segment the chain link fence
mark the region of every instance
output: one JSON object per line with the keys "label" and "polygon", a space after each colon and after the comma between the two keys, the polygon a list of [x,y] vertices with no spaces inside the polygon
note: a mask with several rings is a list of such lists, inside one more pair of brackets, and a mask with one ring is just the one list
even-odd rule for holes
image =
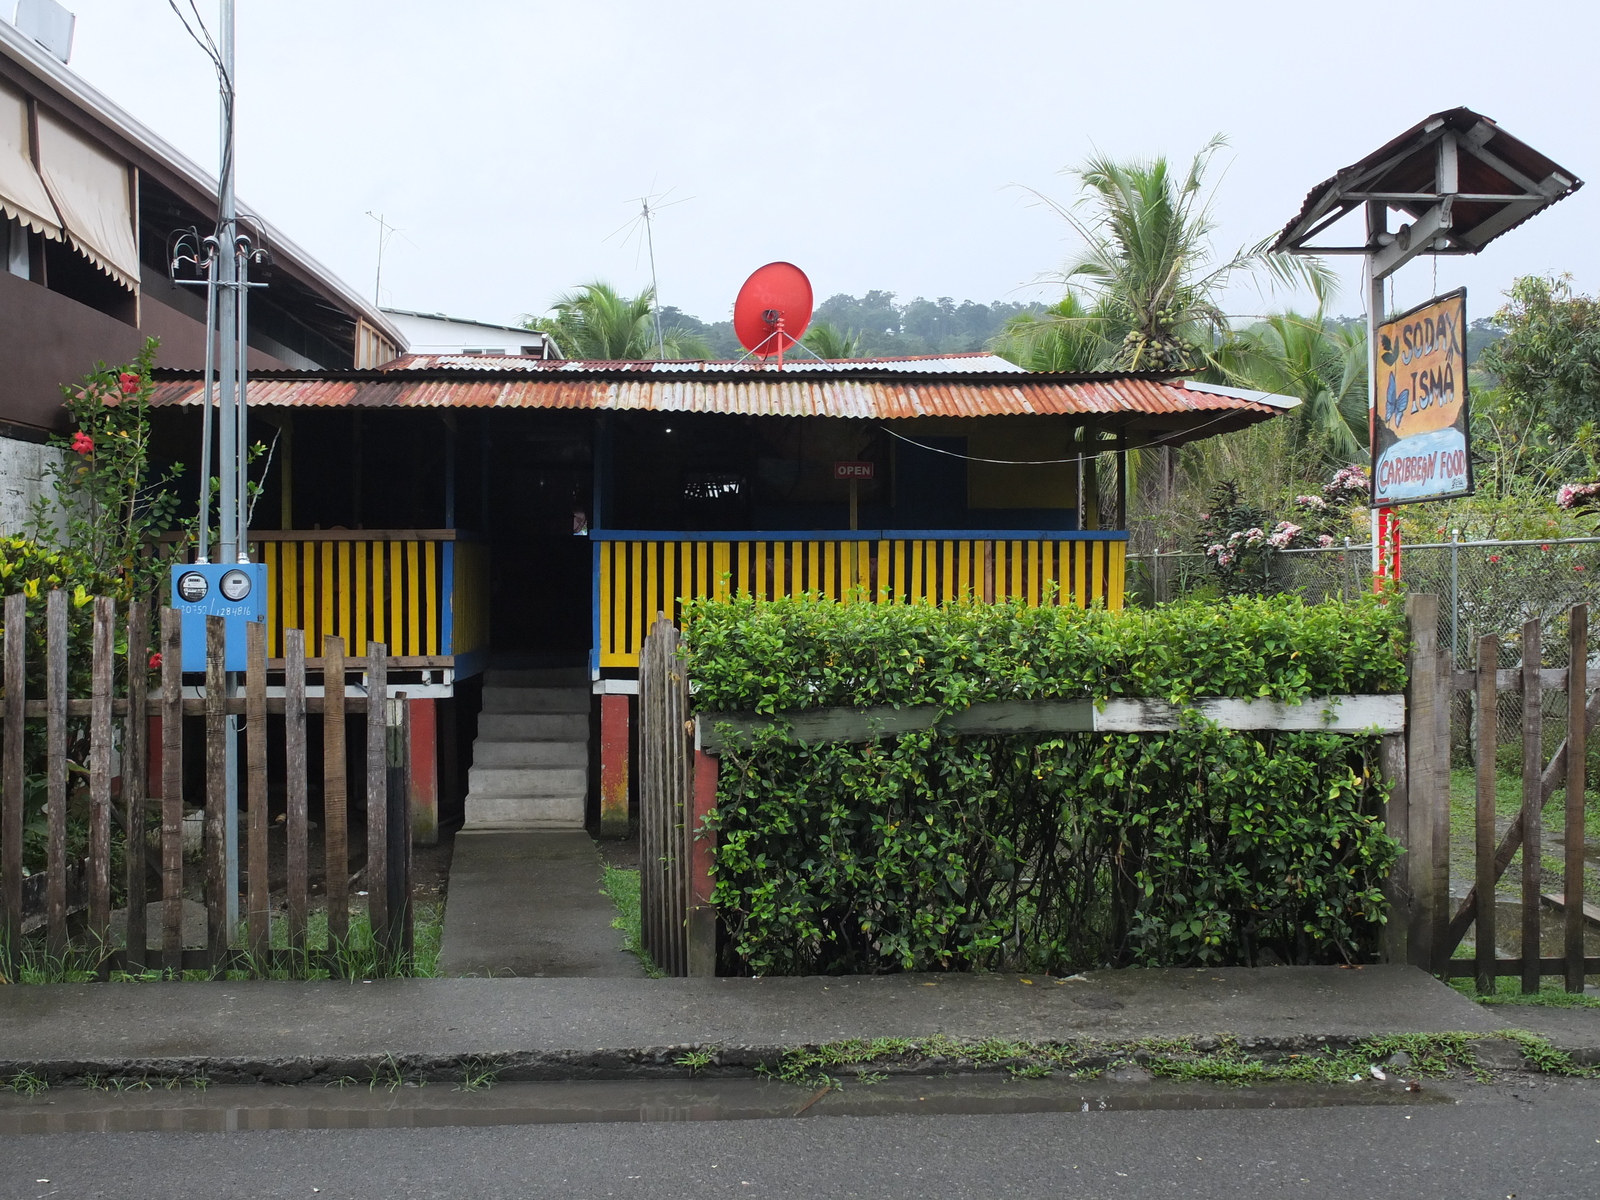
{"label": "chain link fence", "polygon": [[[1509,669],[1521,665],[1523,627],[1536,618],[1541,624],[1541,666],[1558,669],[1569,665],[1568,613],[1575,604],[1600,602],[1600,537],[1538,541],[1454,541],[1404,546],[1400,577],[1406,590],[1439,596],[1439,646],[1449,650],[1458,671],[1475,667],[1478,638],[1491,633],[1499,636],[1499,667]],[[1298,592],[1313,602],[1332,597],[1352,598],[1372,588],[1370,544],[1348,544],[1329,548],[1280,551],[1271,556],[1261,586],[1264,591]],[[1173,600],[1215,583],[1207,558],[1196,551],[1131,555],[1128,560],[1128,590],[1131,603],[1149,604]],[[1503,755],[1520,755],[1522,712],[1520,693],[1500,696],[1497,741]],[[1458,762],[1469,761],[1471,734],[1471,696],[1460,693],[1456,701],[1451,742]],[[1544,737],[1550,753],[1566,734],[1566,712],[1559,692],[1544,693]],[[1591,612],[1588,666],[1600,666],[1600,611]]]}

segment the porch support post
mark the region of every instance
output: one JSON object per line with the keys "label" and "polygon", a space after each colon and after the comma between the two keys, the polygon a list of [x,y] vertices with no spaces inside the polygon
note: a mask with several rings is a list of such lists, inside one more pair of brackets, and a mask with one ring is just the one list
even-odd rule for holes
{"label": "porch support post", "polygon": [[628,695],[607,693],[601,696],[600,773],[600,836],[626,838],[628,831],[629,753],[630,728],[629,715],[630,699]]}
{"label": "porch support post", "polygon": [[692,816],[688,833],[690,860],[687,935],[687,968],[689,977],[714,977],[717,972],[716,938],[717,934],[717,912],[712,902],[716,834],[705,827],[705,819],[715,807],[719,759],[696,749],[694,754],[692,788]]}
{"label": "porch support post", "polygon": [[409,797],[413,843],[419,845],[435,845],[438,840],[439,789],[437,700],[432,698],[408,699],[410,723],[410,778]]}
{"label": "porch support post", "polygon": [[1116,453],[1115,463],[1116,469],[1116,507],[1114,528],[1120,530],[1128,530],[1128,484],[1129,472],[1128,457],[1132,452],[1129,446],[1129,441],[1125,429],[1118,434],[1114,446]]}

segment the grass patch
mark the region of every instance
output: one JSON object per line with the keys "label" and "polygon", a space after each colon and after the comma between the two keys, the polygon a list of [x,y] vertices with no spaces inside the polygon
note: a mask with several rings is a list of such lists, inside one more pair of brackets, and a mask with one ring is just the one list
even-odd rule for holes
{"label": "grass patch", "polygon": [[[1450,772],[1450,814],[1452,874],[1456,884],[1473,884],[1476,831],[1476,773],[1472,767],[1453,767]],[[1496,843],[1507,824],[1517,816],[1522,806],[1522,783],[1520,771],[1499,770],[1495,777]],[[1565,792],[1559,786],[1540,810],[1546,838],[1560,835],[1564,828]],[[1548,851],[1541,858],[1541,885],[1560,891],[1565,861]],[[1523,860],[1519,852],[1501,877],[1496,891],[1502,895],[1520,893]],[[1586,840],[1600,840],[1600,804],[1595,803],[1595,792],[1591,789],[1586,807]],[[1600,872],[1585,871],[1585,898],[1592,903],[1600,903]]]}
{"label": "grass patch", "polygon": [[1488,995],[1477,994],[1474,980],[1470,978],[1459,978],[1451,981],[1450,986],[1466,997],[1484,1005],[1495,1006],[1523,1006],[1565,1008],[1600,1008],[1600,997],[1567,992],[1561,984],[1550,981],[1543,982],[1539,992],[1531,994],[1522,994],[1520,980],[1512,977],[1497,977],[1495,993]]}
{"label": "grass patch", "polygon": [[[307,943],[310,953],[302,969],[293,972],[285,967],[251,963],[246,955],[244,964],[221,972],[206,970],[126,972],[109,972],[110,982],[241,980],[256,978],[369,979],[387,976],[437,977],[444,906],[436,902],[417,904],[414,915],[414,953],[409,957],[382,953],[374,937],[368,916],[364,911],[351,912],[348,938],[334,945],[332,969],[320,959],[330,945],[326,910],[308,913]],[[16,982],[26,984],[95,982],[102,954],[90,946],[72,946],[61,956],[51,955],[38,942],[25,943],[16,970]],[[275,951],[289,949],[287,916],[275,913],[270,923],[270,944]],[[233,945],[239,946],[246,940],[243,925]]]}
{"label": "grass patch", "polygon": [[640,874],[637,869],[619,868],[603,863],[602,891],[610,897],[617,909],[617,915],[610,924],[623,934],[623,948],[636,956],[649,978],[662,978],[665,974],[653,961],[642,943],[640,891]]}
{"label": "grass patch", "polygon": [[[926,1073],[931,1068],[959,1069],[1004,1068],[1014,1078],[1040,1078],[1058,1071],[1070,1078],[1093,1078],[1124,1065],[1139,1064],[1159,1078],[1187,1082],[1209,1082],[1241,1086],[1269,1082],[1341,1083],[1372,1080],[1374,1066],[1410,1080],[1463,1072],[1485,1081],[1489,1076],[1479,1062],[1475,1047],[1483,1041],[1513,1041],[1543,1072],[1583,1078],[1600,1077],[1600,1070],[1580,1065],[1536,1034],[1506,1029],[1492,1034],[1462,1033],[1394,1035],[1368,1039],[1345,1048],[1329,1048],[1298,1054],[1264,1056],[1248,1053],[1228,1038],[1201,1046],[1191,1039],[1150,1039],[1134,1042],[1066,1044],[989,1039],[972,1043],[941,1035],[923,1039],[856,1039],[791,1050],[762,1072],[780,1080],[811,1088],[840,1085],[839,1074],[876,1082],[888,1069]],[[1383,1066],[1402,1052],[1410,1060],[1405,1066]]]}

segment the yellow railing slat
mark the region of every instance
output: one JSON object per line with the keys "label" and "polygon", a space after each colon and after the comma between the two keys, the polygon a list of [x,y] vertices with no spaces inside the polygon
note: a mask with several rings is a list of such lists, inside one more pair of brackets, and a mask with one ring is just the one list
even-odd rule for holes
{"label": "yellow railing slat", "polygon": [[274,639],[275,632],[282,628],[280,619],[281,613],[281,604],[275,589],[281,579],[279,563],[279,547],[277,543],[268,543],[264,548],[262,559],[267,567],[267,605],[268,657],[282,657],[282,651],[276,648],[278,644]]}
{"label": "yellow railing slat", "polygon": [[630,599],[627,647],[630,654],[636,654],[641,647],[646,630],[644,620],[643,573],[644,543],[634,542],[631,547],[628,583],[628,595]]}
{"label": "yellow railing slat", "polygon": [[603,541],[600,545],[598,590],[599,594],[599,634],[601,658],[603,663],[616,655],[614,634],[614,611],[612,601],[612,563],[614,543]]}
{"label": "yellow railing slat", "polygon": [[372,599],[369,588],[369,580],[371,543],[357,542],[352,545],[354,564],[354,630],[358,656],[368,653],[369,633],[369,613]]}

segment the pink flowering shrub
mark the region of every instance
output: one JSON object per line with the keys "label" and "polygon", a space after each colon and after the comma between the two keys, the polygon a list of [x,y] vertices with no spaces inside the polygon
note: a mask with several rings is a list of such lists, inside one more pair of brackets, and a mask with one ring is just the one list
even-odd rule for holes
{"label": "pink flowering shrub", "polygon": [[1557,505],[1562,509],[1571,510],[1595,507],[1600,507],[1600,482],[1582,484],[1565,484],[1557,491]]}
{"label": "pink flowering shrub", "polygon": [[1280,565],[1273,562],[1279,552],[1335,546],[1337,530],[1345,528],[1351,508],[1365,507],[1369,492],[1368,475],[1358,467],[1341,469],[1321,493],[1294,496],[1295,518],[1276,520],[1267,512],[1244,501],[1236,484],[1225,481],[1211,496],[1207,513],[1202,513],[1199,546],[1217,583],[1225,595],[1270,593],[1284,590],[1287,585]]}

